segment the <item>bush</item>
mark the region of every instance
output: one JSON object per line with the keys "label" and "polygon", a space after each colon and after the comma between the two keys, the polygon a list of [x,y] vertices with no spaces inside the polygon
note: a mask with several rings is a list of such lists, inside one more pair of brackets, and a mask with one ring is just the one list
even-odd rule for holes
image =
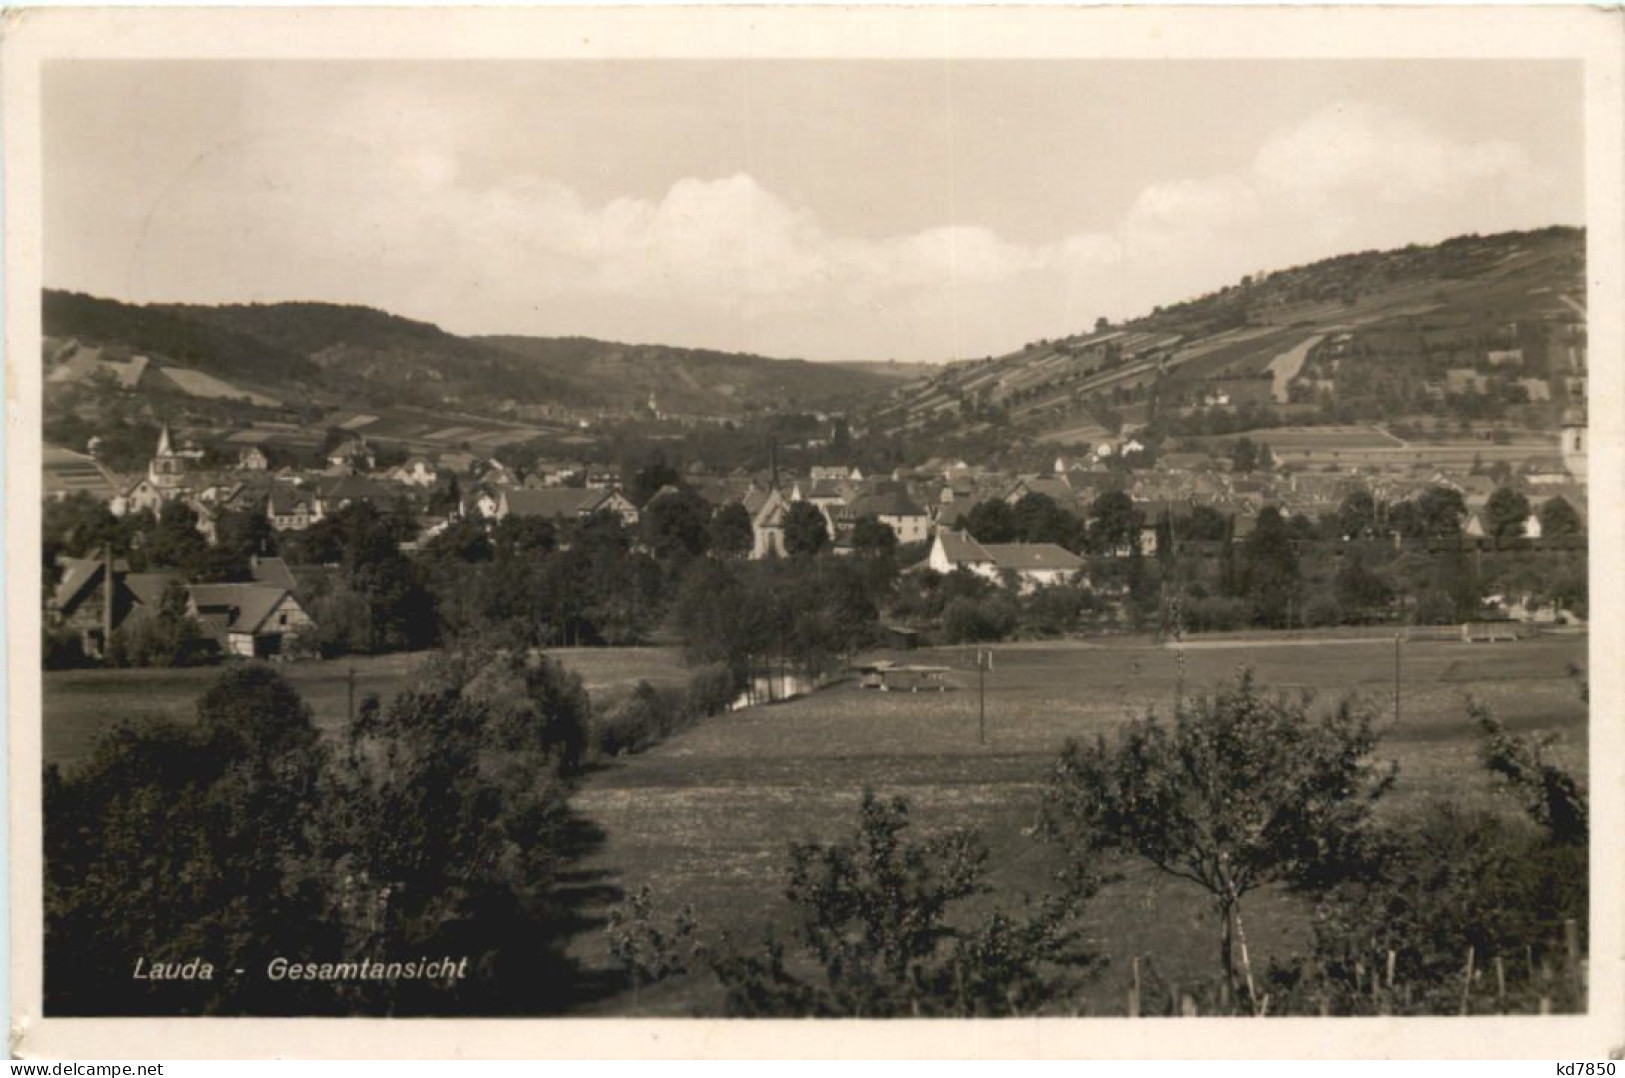
{"label": "bush", "polygon": [[736,697],[738,687],[732,674],[726,665],[718,663],[704,666],[692,672],[688,684],[687,710],[694,719],[715,715],[725,710]]}
{"label": "bush", "polygon": [[1335,598],[1329,595],[1316,595],[1305,604],[1303,617],[1305,625],[1312,627],[1336,626],[1344,621],[1344,611]]}
{"label": "bush", "polygon": [[71,669],[89,665],[89,660],[84,652],[80,634],[72,628],[63,627],[53,630],[44,630],[42,642],[42,665],[45,670]]}
{"label": "bush", "polygon": [[671,723],[669,712],[672,702],[663,699],[663,694],[646,681],[639,681],[630,694],[591,719],[589,735],[591,750],[596,755],[610,757],[641,751],[657,742]]}
{"label": "bush", "polygon": [[129,617],[111,636],[106,652],[106,659],[109,665],[117,667],[179,667],[199,665],[208,662],[213,656],[213,643],[201,636],[195,621],[189,618],[179,619],[149,615]]}
{"label": "bush", "polygon": [[943,631],[945,642],[950,644],[984,642],[1001,640],[1014,628],[1017,618],[1008,604],[992,598],[986,600],[956,599],[947,606],[943,616]]}
{"label": "bush", "polygon": [[736,696],[737,684],[725,664],[711,664],[693,671],[685,689],[657,689],[646,681],[639,681],[629,695],[608,708],[602,716],[595,716],[590,723],[591,750],[597,757],[608,757],[645,751],[704,718],[724,711]]}
{"label": "bush", "polygon": [[1437,590],[1431,590],[1419,596],[1414,612],[1415,624],[1430,625],[1450,624],[1456,621],[1456,603],[1448,594]]}
{"label": "bush", "polygon": [[1241,628],[1247,624],[1249,611],[1246,601],[1242,599],[1216,596],[1189,600],[1185,603],[1184,612],[1187,628],[1194,632],[1213,631],[1229,631]]}

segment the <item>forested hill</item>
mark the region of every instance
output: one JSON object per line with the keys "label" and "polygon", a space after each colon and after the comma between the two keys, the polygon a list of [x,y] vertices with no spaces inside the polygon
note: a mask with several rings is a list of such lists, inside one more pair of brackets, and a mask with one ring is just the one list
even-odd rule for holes
{"label": "forested hill", "polygon": [[307,302],[210,306],[185,304],[135,305],[76,293],[48,290],[44,297],[44,336],[101,346],[113,354],[141,354],[162,365],[203,371],[244,389],[265,391],[283,400],[296,397],[341,404],[455,406],[471,411],[509,411],[515,405],[627,411],[647,406],[652,392],[662,412],[713,415],[737,415],[752,409],[840,407],[885,392],[913,373],[907,365],[825,364],[657,345],[628,345],[582,338],[461,337],[431,325],[367,307]]}

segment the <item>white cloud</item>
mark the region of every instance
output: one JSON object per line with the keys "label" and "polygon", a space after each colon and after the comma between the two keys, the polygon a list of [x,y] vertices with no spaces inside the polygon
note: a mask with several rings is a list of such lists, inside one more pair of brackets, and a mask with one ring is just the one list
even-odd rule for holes
{"label": "white cloud", "polygon": [[1268,141],[1258,152],[1252,167],[1259,186],[1316,202],[1336,197],[1371,197],[1390,203],[1460,197],[1477,184],[1494,182],[1521,189],[1533,182],[1532,166],[1523,147],[1504,141],[1462,142],[1434,133],[1404,118],[1356,102],[1330,106],[1297,127]]}
{"label": "white cloud", "polygon": [[[402,135],[404,117],[377,115],[370,141],[303,131],[269,131],[200,162],[166,188],[150,213],[129,273],[154,298],[243,299],[318,298],[371,303],[463,331],[595,334],[829,357],[937,358],[1002,351],[1030,336],[1053,336],[1085,327],[1097,314],[1130,315],[1256,270],[1334,253],[1343,245],[1370,246],[1527,223],[1520,200],[1542,182],[1521,145],[1497,141],[1463,142],[1361,104],[1325,109],[1264,143],[1249,166],[1232,174],[1171,180],[1145,188],[1112,228],[1023,243],[963,220],[887,237],[841,235],[745,174],[680,179],[657,197],[618,197],[595,206],[536,166],[534,174],[491,183],[471,178],[455,140],[443,131]],[[232,288],[243,251],[255,251],[252,297]]]}

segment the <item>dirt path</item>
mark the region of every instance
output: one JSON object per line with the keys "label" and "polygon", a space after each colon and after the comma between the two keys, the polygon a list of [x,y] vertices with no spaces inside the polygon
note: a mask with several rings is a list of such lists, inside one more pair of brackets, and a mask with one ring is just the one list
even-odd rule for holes
{"label": "dirt path", "polygon": [[1310,338],[1278,356],[1270,362],[1269,367],[1274,377],[1273,396],[1278,403],[1289,403],[1288,386],[1291,381],[1300,371],[1310,351],[1324,339],[1322,334]]}

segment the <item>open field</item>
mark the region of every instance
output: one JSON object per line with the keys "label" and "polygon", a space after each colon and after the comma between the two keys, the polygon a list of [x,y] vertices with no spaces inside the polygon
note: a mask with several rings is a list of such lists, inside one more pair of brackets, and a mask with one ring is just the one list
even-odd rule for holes
{"label": "open field", "polygon": [[[85,670],[48,672],[43,677],[43,761],[71,768],[87,759],[101,733],[122,721],[156,717],[189,721],[194,715],[197,698],[219,674],[221,667],[180,669]],[[284,664],[279,667],[313,710],[317,726],[329,735],[342,729],[347,714],[349,670],[355,670],[355,698],[358,704],[370,692],[386,700],[403,686],[423,654],[415,653]],[[628,692],[642,678],[659,687],[680,686],[688,676],[675,649],[663,648],[554,649],[550,655],[581,676],[596,705]]]}
{"label": "open field", "polygon": [[[949,692],[878,693],[846,680],[811,696],[713,718],[644,754],[621,759],[586,777],[576,807],[609,836],[581,871],[624,894],[648,884],[662,909],[691,905],[707,940],[724,928],[734,940],[752,943],[764,927],[784,922],[782,870],[788,842],[846,835],[864,788],[908,798],[916,833],[961,826],[978,830],[991,850],[991,902],[1012,903],[1046,888],[1056,866],[1055,852],[1030,834],[1046,773],[1064,739],[1106,733],[1149,708],[1170,711],[1180,670],[1175,651],[1140,637],[999,646],[987,683],[987,744],[978,744],[976,676],[970,648],[928,649],[890,657],[953,667]],[[1469,694],[1489,704],[1514,731],[1563,734],[1558,757],[1585,773],[1586,711],[1566,667],[1588,664],[1586,635],[1548,636],[1504,645],[1415,640],[1402,646],[1399,720],[1394,722],[1392,638],[1352,639],[1301,633],[1289,637],[1196,639],[1184,652],[1187,693],[1203,691],[1247,666],[1266,687],[1313,691],[1324,707],[1351,691],[1371,701],[1386,729],[1378,755],[1400,763],[1400,780],[1383,811],[1403,814],[1432,796],[1484,802],[1497,797],[1477,758],[1477,737],[1463,706]],[[1190,986],[1217,974],[1215,921],[1202,895],[1190,886],[1132,864],[1088,906],[1089,936],[1112,963],[1073,1005],[1082,1013],[1119,1014],[1131,957],[1140,956],[1144,973]],[[215,670],[54,672],[45,678],[45,760],[71,765],[88,754],[96,734],[120,718],[149,713],[187,717]],[[286,672],[330,732],[344,723],[347,669],[356,668],[357,693],[389,693],[403,684],[417,655],[287,665]],[[582,676],[597,702],[625,691],[640,678],[671,685],[687,676],[673,648],[567,650],[553,653]],[[1247,899],[1249,942],[1258,965],[1304,946],[1307,922],[1297,898],[1267,889]],[[719,1010],[720,1000],[710,977],[692,976],[642,992],[637,1013],[678,1015]],[[578,958],[601,969],[608,961],[604,934],[589,930],[572,941]],[[630,1013],[629,996],[593,1003],[591,1013]]]}
{"label": "open field", "polygon": [[[724,927],[734,940],[747,940],[784,917],[782,872],[786,845],[795,840],[835,838],[850,831],[863,788],[908,798],[917,831],[960,826],[978,829],[992,850],[992,883],[1002,901],[1043,890],[1056,865],[1054,852],[1030,835],[1044,775],[1063,739],[1105,733],[1148,707],[1170,710],[1177,673],[1175,652],[1140,640],[1101,644],[1063,643],[999,648],[987,683],[988,744],[978,745],[976,680],[966,648],[907,653],[907,660],[956,666],[951,691],[883,694],[846,682],[809,697],[714,718],[641,756],[623,760],[589,778],[576,802],[610,837],[590,865],[627,893],[647,884],[667,909],[691,904],[706,936]],[[1187,686],[1205,688],[1248,665],[1265,686],[1315,691],[1326,706],[1350,690],[1370,698],[1388,726],[1379,753],[1400,763],[1400,780],[1385,810],[1400,813],[1432,796],[1490,799],[1492,784],[1476,761],[1477,739],[1463,705],[1469,693],[1489,704],[1515,731],[1560,731],[1564,759],[1584,770],[1585,710],[1565,666],[1586,661],[1586,637],[1550,637],[1513,644],[1412,643],[1402,653],[1400,720],[1393,725],[1392,640],[1191,649],[1186,654]],[[1118,1013],[1131,956],[1185,985],[1216,974],[1214,917],[1192,887],[1132,865],[1090,905],[1091,936],[1114,963],[1076,1007],[1095,1013]],[[1306,922],[1292,897],[1268,890],[1248,898],[1249,939],[1258,963],[1302,945]],[[661,1015],[715,1010],[720,1003],[709,977],[691,977],[641,994],[640,1010]],[[580,958],[597,965],[607,961],[602,935],[588,934],[575,941]],[[625,1013],[631,1002],[624,997],[602,1004],[603,1013]]]}
{"label": "open field", "polygon": [[1206,444],[1215,445],[1244,436],[1267,442],[1272,450],[1290,451],[1295,450],[1371,449],[1403,447],[1406,443],[1383,430],[1374,427],[1361,425],[1339,425],[1341,426],[1283,427],[1249,431],[1233,435],[1205,437],[1197,440]]}

